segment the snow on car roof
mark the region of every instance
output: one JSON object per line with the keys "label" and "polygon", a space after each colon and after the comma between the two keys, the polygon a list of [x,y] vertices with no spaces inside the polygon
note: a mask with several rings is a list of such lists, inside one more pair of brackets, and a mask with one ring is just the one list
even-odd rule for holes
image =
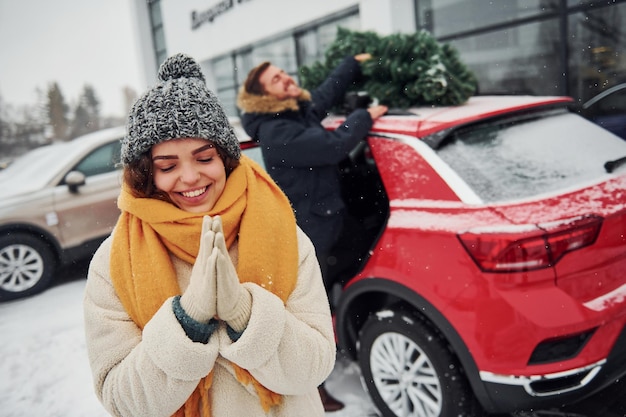
{"label": "snow on car roof", "polygon": [[[501,95],[496,96],[473,96],[466,103],[455,106],[428,106],[416,107],[399,111],[391,109],[388,114],[376,121],[372,129],[372,132],[405,134],[413,136],[422,137],[453,127],[463,125],[475,121],[529,108],[559,104],[567,104],[573,101],[571,97],[561,96],[541,96]],[[325,119],[323,123],[326,128],[331,129],[338,127],[345,119],[345,115],[332,115]]]}

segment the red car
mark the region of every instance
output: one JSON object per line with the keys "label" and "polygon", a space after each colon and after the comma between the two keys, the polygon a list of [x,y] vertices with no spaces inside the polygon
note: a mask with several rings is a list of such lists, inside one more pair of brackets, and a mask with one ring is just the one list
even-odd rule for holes
{"label": "red car", "polygon": [[[484,413],[501,413],[563,405],[591,395],[626,374],[626,142],[570,111],[571,101],[568,97],[478,96],[461,106],[417,108],[389,114],[376,121],[368,139],[341,165],[349,210],[363,229],[356,235],[344,237],[352,241],[351,267],[343,274],[343,289],[336,302],[335,315],[338,345],[360,363],[364,385],[383,416],[475,416]],[[344,116],[329,116],[324,123],[331,130],[341,125]]]}

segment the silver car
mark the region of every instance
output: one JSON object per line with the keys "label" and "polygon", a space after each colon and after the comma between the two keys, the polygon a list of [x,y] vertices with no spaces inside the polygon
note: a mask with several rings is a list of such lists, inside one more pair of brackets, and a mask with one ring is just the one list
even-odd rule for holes
{"label": "silver car", "polygon": [[32,295],[46,289],[53,279],[57,267],[91,255],[104,238],[109,235],[119,216],[119,210],[116,204],[121,182],[120,155],[120,140],[125,132],[124,126],[95,132],[70,141],[40,147],[31,151],[17,159],[0,172],[0,301]]}

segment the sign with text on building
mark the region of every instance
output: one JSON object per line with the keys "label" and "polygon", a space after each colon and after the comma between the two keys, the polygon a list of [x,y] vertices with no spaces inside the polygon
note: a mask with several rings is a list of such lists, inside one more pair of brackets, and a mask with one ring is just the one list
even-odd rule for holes
{"label": "sign with text on building", "polygon": [[206,23],[211,23],[219,16],[233,9],[236,4],[240,4],[245,3],[252,0],[222,0],[215,5],[203,11],[192,10],[191,15],[192,30],[196,30],[201,26]]}

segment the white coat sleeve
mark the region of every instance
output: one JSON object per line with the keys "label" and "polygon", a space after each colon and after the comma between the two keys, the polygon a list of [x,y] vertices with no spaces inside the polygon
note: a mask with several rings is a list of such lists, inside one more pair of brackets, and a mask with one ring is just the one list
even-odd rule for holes
{"label": "white coat sleeve", "polygon": [[171,416],[188,398],[203,377],[209,373],[215,364],[219,346],[218,337],[211,337],[208,344],[194,343],[187,336],[173,313],[171,299],[166,300],[142,331],[131,319],[123,307],[110,280],[109,268],[110,238],[97,251],[90,265],[84,297],[84,319],[87,351],[92,371],[95,392],[104,407],[114,416],[148,416],[152,417]]}
{"label": "white coat sleeve", "polygon": [[323,382],[331,372],[334,366],[336,355],[336,348],[329,304],[323,283],[319,266],[312,243],[302,231],[298,228],[299,258],[298,283],[285,305],[277,296],[255,284],[245,283],[252,295],[252,313],[247,327],[236,342],[232,341],[224,331],[219,332],[221,356],[247,370],[266,388],[283,395],[298,395],[309,392]]}

